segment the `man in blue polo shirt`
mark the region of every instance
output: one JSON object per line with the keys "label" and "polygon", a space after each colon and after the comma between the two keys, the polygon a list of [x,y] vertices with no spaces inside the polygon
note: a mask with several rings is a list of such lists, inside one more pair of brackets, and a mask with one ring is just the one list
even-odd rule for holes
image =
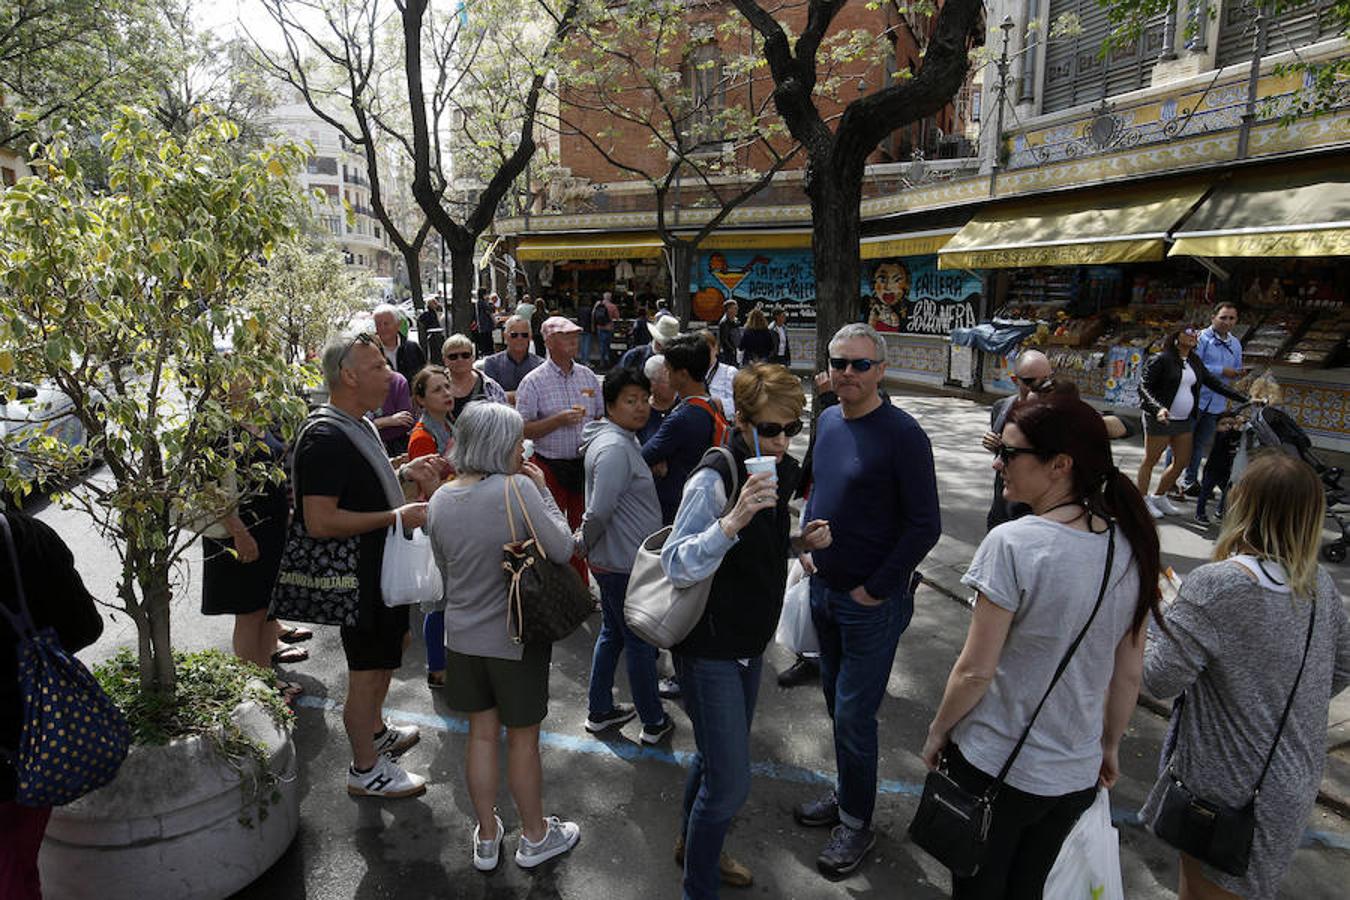
{"label": "man in blue polo shirt", "polygon": [[826,875],[842,876],[855,870],[876,842],[871,826],[876,797],[878,749],[877,719],[899,639],[914,613],[911,583],[915,569],[940,538],[941,526],[933,458],[929,439],[912,416],[881,399],[877,391],[885,371],[885,343],[872,327],[858,323],[841,327],[829,344],[831,383],[840,403],[820,413],[816,426],[811,489],[801,520],[825,519],[830,525],[834,543],[802,560],[808,571],[815,570],[810,585],[812,615],[820,640],[821,682],[833,727],[837,769],[836,789],[820,799],[800,804],[793,811],[797,822],[809,826],[835,826],[816,863]]}
{"label": "man in blue polo shirt", "polygon": [[[1242,345],[1233,332],[1238,320],[1238,310],[1233,304],[1224,302],[1215,307],[1210,327],[1203,330],[1198,337],[1196,352],[1210,372],[1228,384],[1243,374]],[[1204,456],[1208,453],[1220,418],[1227,409],[1228,400],[1203,386],[1200,390],[1198,414],[1193,437],[1193,450],[1190,462],[1183,475],[1181,489],[1198,495],[1200,467]]]}

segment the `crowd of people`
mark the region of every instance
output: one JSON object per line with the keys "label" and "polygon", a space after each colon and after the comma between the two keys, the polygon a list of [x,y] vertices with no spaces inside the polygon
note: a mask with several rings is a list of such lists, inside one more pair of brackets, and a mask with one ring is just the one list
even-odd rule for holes
{"label": "crowd of people", "polygon": [[[235,615],[235,652],[260,664],[296,661],[308,630],[271,619],[267,606],[291,513],[314,539],[358,539],[358,609],[340,634],[349,677],[342,717],[351,752],[345,787],[353,797],[411,798],[428,787],[401,759],[421,739],[417,727],[384,721],[382,705],[410,641],[410,608],[385,605],[380,586],[387,529],[425,527],[444,583],[439,601],[421,607],[427,684],[470,721],[463,766],[475,817],[471,860],[479,871],[497,868],[506,828],[495,808],[504,734],[507,784],[520,822],[514,861],[527,869],[570,851],[581,827],[546,806],[539,741],[548,710],[551,644],[512,640],[501,551],[524,525],[546,559],[566,562],[598,588],[599,625],[591,659],[585,731],[600,734],[640,718],[642,745],[667,742],[677,725],[665,700],[680,700],[697,746],[686,780],[675,852],[686,898],[717,897],[720,885],[751,885],[752,869],[726,850],[728,830],[751,791],[750,741],[765,651],[778,625],[791,559],[803,566],[820,654],[797,664],[818,670],[835,756],[835,786],[793,807],[799,826],[827,829],[816,864],[830,878],[855,872],[875,844],[879,713],[900,642],[913,614],[919,566],[943,533],[931,441],[916,420],[885,396],[886,343],[868,324],[846,324],[830,341],[819,412],[803,462],[787,453],[807,405],[801,379],[791,373],[782,314],[753,309],[743,329],[733,302],[717,327],[685,334],[669,314],[648,321],[648,342],[610,360],[614,312],[604,296],[578,322],[525,302],[436,342],[440,365],[400,333],[394,307],[375,310],[375,330],[333,338],[319,357],[329,395],[291,451],[293,514],[283,486],[249,498],[204,545],[203,612]],[[1120,744],[1140,689],[1178,703],[1145,817],[1156,815],[1171,780],[1213,801],[1241,807],[1261,785],[1250,868],[1236,876],[1182,853],[1181,897],[1275,896],[1320,782],[1328,703],[1350,680],[1350,626],[1332,579],[1315,564],[1325,500],[1317,474],[1303,461],[1279,454],[1254,459],[1227,500],[1213,562],[1191,573],[1170,605],[1159,603],[1160,545],[1154,519],[1168,513],[1167,492],[1193,464],[1196,431],[1219,432],[1242,363],[1226,305],[1206,330],[1180,329],[1144,371],[1146,461],[1134,480],[1115,466],[1110,441],[1129,433],[1123,420],[1093,411],[1035,350],[1017,360],[1018,394],[995,405],[983,444],[994,456],[995,494],[984,538],[963,580],[974,592],[970,628],[926,736],[913,742],[926,764],[974,793],[992,790],[992,826],[979,872],[953,878],[954,897],[1038,897],[1065,838],[1082,812],[1120,777]],[[710,581],[706,609],[671,653],[672,677],[662,677],[662,654],[625,624],[624,603],[639,544],[668,525],[660,566],[676,588]],[[279,460],[288,452],[275,434],[249,432],[249,458]],[[1173,457],[1158,489],[1150,493],[1152,469],[1169,446]],[[591,336],[610,369],[602,377],[586,364]],[[632,703],[616,700],[614,680],[622,658]],[[480,340],[500,324],[504,350]]]}

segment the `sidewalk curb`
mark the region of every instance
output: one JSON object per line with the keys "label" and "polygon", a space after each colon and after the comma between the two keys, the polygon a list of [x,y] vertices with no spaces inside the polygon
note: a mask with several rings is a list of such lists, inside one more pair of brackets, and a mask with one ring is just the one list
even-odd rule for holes
{"label": "sidewalk curb", "polygon": [[[1350,799],[1330,792],[1323,788],[1318,791],[1316,803],[1343,817],[1350,818]],[[1137,705],[1163,719],[1169,719],[1171,714],[1170,706],[1141,692],[1137,701]],[[967,598],[962,596],[935,580],[924,577],[921,582],[952,601],[957,603],[966,609],[970,608]]]}

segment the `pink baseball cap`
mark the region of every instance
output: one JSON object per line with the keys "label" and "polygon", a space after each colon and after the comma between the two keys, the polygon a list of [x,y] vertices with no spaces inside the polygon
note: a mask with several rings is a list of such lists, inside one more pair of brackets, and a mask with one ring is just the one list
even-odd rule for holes
{"label": "pink baseball cap", "polygon": [[583,330],[575,323],[564,316],[550,316],[541,325],[541,334],[546,338],[552,335],[579,332]]}

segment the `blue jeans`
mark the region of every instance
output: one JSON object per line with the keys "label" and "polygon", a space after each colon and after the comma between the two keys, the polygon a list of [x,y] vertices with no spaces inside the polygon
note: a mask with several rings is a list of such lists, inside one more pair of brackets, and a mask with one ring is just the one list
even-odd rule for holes
{"label": "blue jeans", "polygon": [[589,365],[592,340],[592,334],[588,331],[584,331],[580,334],[579,341],[579,353],[578,357],[583,364]]}
{"label": "blue jeans", "polygon": [[686,782],[683,807],[682,832],[686,839],[683,889],[686,900],[718,897],[721,851],[732,820],[747,799],[751,784],[749,738],[762,668],[762,657],[754,657],[746,667],[734,660],[700,658],[674,654],[674,665],[682,690],[682,699],[693,728],[697,748]]}
{"label": "blue jeans", "polygon": [[812,616],[820,642],[820,664],[822,685],[828,712],[832,717],[837,769],[837,791],[841,821],[853,828],[869,827],[875,809],[878,760],[878,732],[877,713],[883,698],[900,636],[913,615],[913,596],[904,587],[875,607],[863,606],[852,599],[848,593],[831,589],[818,577],[812,577],[810,589]]}
{"label": "blue jeans", "polygon": [[638,714],[645,725],[657,726],[664,721],[665,712],[659,697],[656,665],[657,649],[640,638],[626,626],[623,616],[623,606],[629,577],[628,573],[611,573],[593,572],[600,589],[602,612],[602,624],[594,647],[589,685],[588,705],[591,716],[607,714],[614,708],[612,689],[620,652],[624,653],[629,684]]}
{"label": "blue jeans", "polygon": [[613,333],[612,330],[599,330],[597,333],[599,345],[599,353],[600,355],[599,364],[601,368],[608,368],[610,364],[610,347]]}
{"label": "blue jeans", "polygon": [[1200,467],[1204,456],[1208,453],[1217,429],[1217,423],[1222,414],[1199,411],[1193,433],[1193,447],[1191,459],[1185,470],[1182,480],[1185,485],[1197,484],[1200,480]]}
{"label": "blue jeans", "polygon": [[427,666],[428,672],[443,672],[446,668],[445,630],[443,610],[426,614],[424,619],[423,634],[426,647]]}

